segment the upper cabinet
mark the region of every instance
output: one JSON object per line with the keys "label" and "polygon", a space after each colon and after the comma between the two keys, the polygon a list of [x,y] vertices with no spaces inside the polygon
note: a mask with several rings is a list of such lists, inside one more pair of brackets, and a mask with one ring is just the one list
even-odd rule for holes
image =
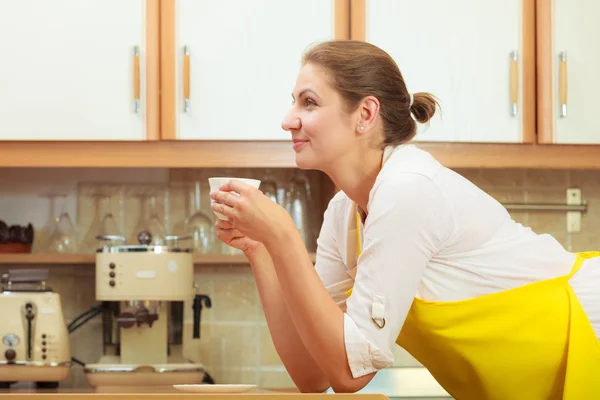
{"label": "upper cabinet", "polygon": [[595,0],[568,1],[564,0],[538,0],[538,109],[540,142],[545,143],[570,144],[600,144],[600,121],[597,116],[600,103],[598,96],[600,89],[600,48],[598,41],[600,37],[600,25],[597,20],[600,15],[600,2]]}
{"label": "upper cabinet", "polygon": [[336,0],[175,0],[164,1],[161,12],[162,24],[162,79],[163,87],[162,110],[162,138],[185,140],[289,140],[289,135],[281,129],[281,121],[291,105],[291,95],[301,64],[302,53],[313,43],[336,38],[348,39],[348,2]]}
{"label": "upper cabinet", "polygon": [[510,142],[519,143],[535,141],[534,10],[534,0],[351,0],[351,35],[353,39],[365,40],[387,51],[397,62],[410,92],[428,92],[437,97],[441,105],[441,112],[427,125],[421,126],[416,141],[468,142]]}
{"label": "upper cabinet", "polygon": [[[158,81],[149,87],[146,83],[157,70],[157,64],[147,68],[147,64],[153,55],[158,61],[157,52],[149,51],[148,45],[158,44],[158,0],[27,0],[0,0],[0,39],[2,54],[0,66],[0,140],[143,140],[149,137],[157,138],[158,108],[150,109],[149,96],[157,96]],[[155,25],[148,28],[146,20],[154,17]]]}
{"label": "upper cabinet", "polygon": [[[274,153],[270,145],[287,147],[290,136],[279,126],[290,105],[303,53],[314,43],[334,39],[366,40],[384,49],[396,60],[411,93],[428,92],[437,97],[442,108],[429,124],[420,126],[416,140],[434,148],[443,142],[496,143],[600,144],[600,121],[596,118],[597,94],[600,90],[600,46],[596,44],[600,29],[594,18],[600,14],[600,1],[534,0],[101,0],[0,0],[0,111],[0,140],[15,142],[4,144],[4,154],[29,154],[36,159],[46,155],[48,146],[31,153],[35,145],[18,141],[44,141],[67,147],[66,141],[121,141],[110,153],[118,154],[116,160],[134,164],[145,158],[150,147],[178,165],[182,149],[173,141],[181,141],[184,147],[194,141],[211,155],[225,144],[236,149],[234,164],[251,152],[260,165],[265,154]],[[124,142],[163,141],[159,146]],[[291,149],[285,159],[294,160]],[[530,153],[533,146],[523,146]]]}

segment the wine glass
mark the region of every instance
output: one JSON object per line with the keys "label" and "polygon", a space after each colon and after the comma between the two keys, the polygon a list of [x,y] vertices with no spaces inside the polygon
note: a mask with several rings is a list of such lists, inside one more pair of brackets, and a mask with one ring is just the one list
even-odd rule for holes
{"label": "wine glass", "polygon": [[292,177],[289,183],[289,188],[286,194],[284,203],[284,207],[291,216],[305,244],[310,250],[314,247],[312,231],[312,225],[309,214],[310,210],[313,210],[312,203],[310,183],[307,177],[301,172],[296,172]]}
{"label": "wine glass", "polygon": [[157,200],[157,193],[151,193],[148,198],[150,205],[150,214],[149,218],[147,222],[147,227],[146,229],[150,234],[152,236],[150,245],[161,246],[165,245],[167,234],[165,226],[164,226],[158,213]]}
{"label": "wine glass", "polygon": [[48,219],[44,225],[36,234],[34,240],[34,252],[44,253],[49,251],[55,227],[57,217],[56,214],[56,198],[60,196],[64,197],[66,194],[59,194],[50,192],[52,193],[41,194],[41,197],[48,198]]}
{"label": "wine glass", "polygon": [[262,193],[273,201],[273,202],[278,203],[278,186],[276,178],[272,175],[270,170],[267,169],[264,176],[261,180],[261,189]]}
{"label": "wine glass", "polygon": [[187,234],[192,236],[194,252],[205,254],[211,253],[214,249],[215,231],[214,225],[211,219],[201,209],[201,185],[200,181],[195,181],[194,186],[192,206],[192,212],[186,221],[186,225],[185,230]]}
{"label": "wine glass", "polygon": [[112,246],[123,240],[117,240],[116,238],[121,236],[121,232],[115,219],[112,212],[111,201],[111,193],[100,190],[96,190],[89,195],[93,198],[94,208],[94,218],[82,242],[81,247],[83,251],[90,252],[95,252],[100,247],[105,244],[101,237],[113,237],[114,239],[110,241],[109,246]]}
{"label": "wine glass", "polygon": [[53,253],[73,253],[77,252],[77,245],[75,227],[69,214],[66,208],[66,195],[60,195],[62,205],[60,214],[56,217],[54,226],[50,240],[49,251]]}
{"label": "wine glass", "polygon": [[147,218],[146,199],[146,195],[144,191],[140,188],[141,189],[134,189],[131,196],[136,199],[139,204],[137,208],[139,211],[139,216],[137,221],[133,229],[128,234],[126,242],[131,245],[139,244],[138,236],[140,232],[147,230]]}

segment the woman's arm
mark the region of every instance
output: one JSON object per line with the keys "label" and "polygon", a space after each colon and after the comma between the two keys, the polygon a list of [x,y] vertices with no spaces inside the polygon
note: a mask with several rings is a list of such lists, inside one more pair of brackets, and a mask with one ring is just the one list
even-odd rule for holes
{"label": "woman's arm", "polygon": [[271,335],[278,354],[295,384],[303,392],[322,392],[329,388],[330,384],[321,369],[308,352],[301,339],[285,304],[282,300],[284,296],[277,278],[271,257],[264,246],[260,246],[247,256],[251,265],[257,285],[261,301]]}
{"label": "woman's arm", "polygon": [[[395,178],[394,182],[378,188],[371,204],[364,231],[363,253],[359,259],[352,295],[348,299],[345,315],[334,302],[314,270],[298,232],[283,223],[279,230],[264,242],[273,260],[286,304],[306,348],[321,368],[336,392],[354,392],[363,388],[372,378],[375,372],[393,362],[392,348],[412,303],[428,261],[444,244],[452,231],[451,217],[439,190],[427,177],[408,175]],[[372,321],[376,312],[386,318],[385,327]]]}
{"label": "woman's arm", "polygon": [[285,232],[280,235],[273,235],[273,240],[266,246],[274,264],[281,293],[279,301],[283,300],[300,337],[309,354],[318,364],[335,392],[354,392],[364,387],[372,378],[374,374],[363,376],[357,379],[353,378],[348,363],[344,341],[344,314],[331,297],[320,280],[312,264],[305,246],[298,232],[293,230]]}
{"label": "woman's arm", "polygon": [[[264,244],[273,262],[282,297],[298,334],[311,357],[321,369],[336,392],[354,392],[364,387],[372,378],[376,371],[393,363],[392,347],[411,305],[428,261],[445,243],[451,230],[446,199],[428,177],[417,174],[401,174],[385,185],[373,189],[374,194],[364,231],[364,250],[359,260],[352,294],[347,302],[346,314],[340,309],[327,291],[311,262],[301,237],[287,212],[253,188],[233,180],[211,196],[215,201],[212,209],[225,215],[238,230],[250,238]],[[384,328],[372,321],[377,318],[374,313],[382,314],[386,321]],[[241,194],[235,197],[230,191]]]}

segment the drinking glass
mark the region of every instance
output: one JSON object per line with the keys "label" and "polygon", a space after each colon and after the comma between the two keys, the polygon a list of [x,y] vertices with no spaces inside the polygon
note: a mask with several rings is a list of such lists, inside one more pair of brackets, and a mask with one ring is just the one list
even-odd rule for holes
{"label": "drinking glass", "polygon": [[61,203],[61,210],[58,216],[55,220],[55,222],[50,239],[49,252],[54,253],[76,253],[77,251],[76,230],[71,218],[67,210],[66,203],[66,195],[60,195]]}

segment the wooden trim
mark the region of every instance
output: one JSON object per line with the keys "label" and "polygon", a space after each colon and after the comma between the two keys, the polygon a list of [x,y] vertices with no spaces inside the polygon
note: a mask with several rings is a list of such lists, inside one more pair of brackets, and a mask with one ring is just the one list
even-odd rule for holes
{"label": "wooden trim", "polygon": [[[8,253],[0,254],[0,265],[19,265],[23,264],[28,265],[34,264],[49,265],[70,265],[95,264],[95,254],[36,254]],[[248,264],[248,259],[243,255],[223,255],[215,254],[209,255],[193,254],[193,263],[196,265],[204,265],[208,264],[213,265],[230,265],[235,264],[239,265]],[[314,264],[316,257],[316,253],[310,253],[310,259]]]}
{"label": "wooden trim", "polygon": [[146,10],[146,29],[145,42],[146,52],[146,62],[145,67],[146,71],[146,86],[145,90],[146,110],[146,140],[159,140],[160,138],[160,71],[160,57],[159,59],[160,49],[159,0],[146,0],[145,4]]}
{"label": "wooden trim", "polygon": [[520,111],[522,114],[522,139],[523,143],[536,143],[536,100],[535,49],[535,6],[536,0],[522,0],[523,4],[522,15],[522,30],[523,34],[522,43],[523,73],[522,86],[523,94],[522,99],[523,103]]}
{"label": "wooden trim", "polygon": [[552,14],[552,0],[536,0],[536,34],[537,56],[537,118],[538,143],[550,144],[554,142],[554,128],[553,123],[555,110],[553,106],[553,37]]}
{"label": "wooden trim", "polygon": [[350,0],[350,16],[351,20],[350,31],[350,39],[354,40],[365,41],[366,39],[366,0]]}
{"label": "wooden trim", "polygon": [[161,0],[160,7],[160,18],[161,30],[160,34],[161,88],[161,140],[177,140],[177,121],[176,114],[177,110],[176,91],[177,80],[176,67],[176,0]]}
{"label": "wooden trim", "polygon": [[[98,167],[185,168],[296,168],[295,155],[289,141],[153,141],[131,142],[18,142],[5,141],[0,143],[0,167]],[[420,142],[416,145],[429,152],[448,168],[542,168],[565,169],[600,169],[600,145],[564,145],[453,143]]]}
{"label": "wooden trim", "polygon": [[167,386],[123,387],[77,388],[60,388],[52,391],[36,390],[28,390],[11,392],[10,389],[0,391],[3,400],[31,400],[35,399],[54,400],[176,400],[186,399],[193,400],[199,399],[206,400],[239,400],[241,395],[244,399],[261,400],[390,400],[384,394],[368,394],[340,393],[336,394],[318,393],[294,393],[295,389],[286,389],[282,392],[275,389],[256,388],[249,392],[240,394],[222,393],[215,394],[209,393],[186,393]]}
{"label": "wooden trim", "polygon": [[451,143],[416,143],[417,146],[431,153],[439,162],[450,168],[520,168],[543,169],[600,169],[600,145],[565,145],[517,144]]}
{"label": "wooden trim", "polygon": [[334,0],[335,26],[335,36],[334,36],[336,40],[346,40],[350,38],[350,0]]}
{"label": "wooden trim", "polygon": [[193,168],[218,167],[263,168],[271,167],[296,168],[295,156],[290,141],[266,141],[262,142],[248,141],[169,141],[162,140],[135,142],[131,141],[99,142],[52,142],[48,141],[34,142],[0,142],[0,167],[130,167]]}

